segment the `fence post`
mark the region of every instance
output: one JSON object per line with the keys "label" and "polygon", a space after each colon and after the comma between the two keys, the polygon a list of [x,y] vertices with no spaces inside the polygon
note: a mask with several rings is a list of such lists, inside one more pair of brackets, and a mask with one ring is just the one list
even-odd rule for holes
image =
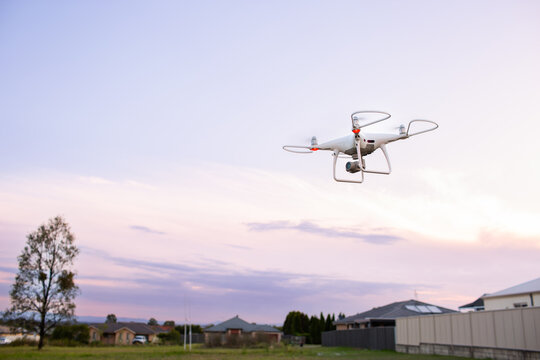
{"label": "fence post", "polygon": [[493,330],[494,338],[495,347],[498,347],[497,335],[496,326],[495,315],[495,311],[492,311]]}
{"label": "fence post", "polygon": [[523,314],[523,312],[524,308],[520,308],[521,321],[522,325],[523,334],[523,338],[525,349],[528,349],[527,342],[526,330],[525,325]]}

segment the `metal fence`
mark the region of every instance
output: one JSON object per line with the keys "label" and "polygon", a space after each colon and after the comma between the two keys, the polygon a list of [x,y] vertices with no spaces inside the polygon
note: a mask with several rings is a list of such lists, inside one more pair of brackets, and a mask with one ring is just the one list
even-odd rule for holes
{"label": "metal fence", "polygon": [[[459,350],[467,356],[481,357],[475,353],[484,354],[490,349],[489,357],[496,358],[505,358],[509,350],[530,354],[530,352],[536,353],[535,358],[540,358],[540,307],[525,308],[435,315],[402,318],[396,319],[396,334],[397,350],[404,352],[424,352],[454,355],[455,348]],[[505,353],[494,351],[498,349],[504,349]]]}
{"label": "metal fence", "polygon": [[395,350],[395,327],[375,327],[375,328],[340,330],[325,332],[322,333],[322,346],[341,346],[359,348],[363,348],[373,350]]}
{"label": "metal fence", "polygon": [[[192,338],[191,340],[193,344],[198,343],[203,343],[205,342],[205,338],[204,334],[194,333],[192,334]],[[184,336],[185,335],[181,334],[181,338],[180,343],[183,344],[184,340]],[[188,334],[186,341],[189,345],[189,336]]]}

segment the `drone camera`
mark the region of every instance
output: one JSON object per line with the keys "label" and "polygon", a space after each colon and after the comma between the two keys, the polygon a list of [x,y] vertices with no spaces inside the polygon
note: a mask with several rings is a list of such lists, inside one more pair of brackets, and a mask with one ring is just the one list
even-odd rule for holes
{"label": "drone camera", "polygon": [[359,161],[354,161],[352,162],[347,162],[346,165],[346,171],[350,173],[354,173],[358,172],[362,170],[362,168],[360,165]]}

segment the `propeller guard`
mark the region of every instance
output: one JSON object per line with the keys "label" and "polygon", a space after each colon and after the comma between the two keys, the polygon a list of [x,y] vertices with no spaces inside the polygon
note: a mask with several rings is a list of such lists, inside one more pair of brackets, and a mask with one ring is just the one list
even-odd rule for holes
{"label": "propeller guard", "polygon": [[[432,131],[438,128],[439,126],[436,122],[429,120],[425,120],[418,119],[414,120],[411,120],[408,125],[407,129],[406,136],[409,137],[415,136],[420,134]],[[410,130],[411,126],[414,122],[420,122],[429,123],[433,125],[435,125],[434,126],[428,129],[420,131],[410,134]]]}
{"label": "propeller guard", "polygon": [[[282,147],[283,149],[283,150],[294,153],[305,154],[309,154],[313,153],[314,150],[311,150],[311,148],[307,146],[298,146],[290,145],[286,145]],[[304,149],[303,151],[301,150],[293,150],[296,149]]]}
{"label": "propeller guard", "polygon": [[[351,118],[353,130],[360,129],[367,126],[383,121],[388,120],[391,116],[390,114],[382,111],[368,110],[364,110],[362,111],[357,111],[351,114]],[[363,124],[359,124],[359,126],[355,126],[355,122],[354,121],[358,114],[376,114],[383,115],[383,117],[382,118],[378,118],[375,120],[370,121],[367,123]]]}

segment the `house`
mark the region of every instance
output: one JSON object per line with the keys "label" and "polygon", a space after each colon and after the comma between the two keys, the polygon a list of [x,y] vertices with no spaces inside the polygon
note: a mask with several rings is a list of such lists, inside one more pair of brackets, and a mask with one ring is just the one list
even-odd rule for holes
{"label": "house", "polygon": [[453,313],[457,311],[415,300],[408,300],[393,303],[379,307],[374,308],[370,310],[337,320],[332,323],[336,326],[336,330],[345,330],[361,328],[366,328],[390,326],[395,326],[395,320],[398,318],[411,316]]}
{"label": "house", "polygon": [[0,325],[0,337],[7,339],[10,342],[20,339],[30,340],[35,341],[39,341],[39,335],[35,333],[30,333],[20,328],[13,328],[9,326],[4,325]]}
{"label": "house", "polygon": [[98,341],[104,344],[117,345],[131,345],[135,336],[140,335],[145,336],[148,342],[151,343],[158,341],[157,335],[158,331],[155,330],[150,326],[143,323],[131,322],[120,322],[116,323],[109,323],[89,324],[90,342]]}
{"label": "house", "polygon": [[485,305],[485,310],[494,310],[515,308],[540,306],[540,278],[532,280],[491,294],[484,295],[482,298]]}
{"label": "house", "polygon": [[208,342],[212,335],[221,335],[221,344],[226,343],[226,335],[247,335],[253,338],[260,336],[266,337],[270,342],[279,343],[281,339],[282,332],[275,328],[269,325],[260,325],[253,323],[249,323],[242,319],[238,315],[217,325],[211,327],[204,330],[205,342]]}
{"label": "house", "polygon": [[469,311],[481,311],[485,309],[485,307],[483,297],[487,295],[488,294],[485,294],[481,296],[481,297],[470,303],[460,306],[458,310],[466,312]]}

